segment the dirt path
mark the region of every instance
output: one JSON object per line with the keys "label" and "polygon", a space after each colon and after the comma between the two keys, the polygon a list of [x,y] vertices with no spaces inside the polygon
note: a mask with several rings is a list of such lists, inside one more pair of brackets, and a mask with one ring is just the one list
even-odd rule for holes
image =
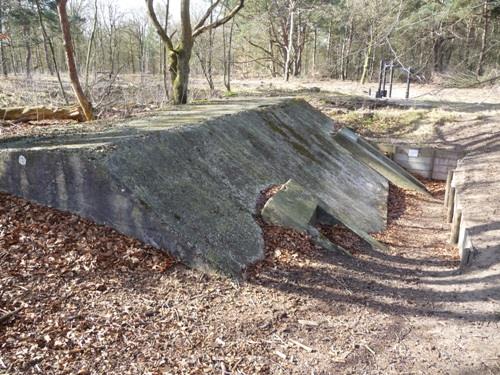
{"label": "dirt path", "polygon": [[[239,285],[221,277],[207,276],[178,265],[170,266],[168,258],[155,256],[150,249],[71,216],[24,203],[2,195],[0,222],[0,308],[10,311],[17,307],[24,307],[14,318],[0,325],[0,373],[159,374],[257,374],[390,374],[413,373],[479,374],[500,373],[499,308],[498,280],[475,280],[473,276],[453,276],[453,270],[457,265],[455,251],[446,245],[448,229],[442,220],[443,184],[432,184],[435,200],[408,194],[395,196],[389,230],[379,236],[391,246],[388,255],[361,247],[352,259],[300,245],[303,239],[286,236],[276,239],[271,260],[246,282]],[[108,250],[122,248],[118,256]]]}

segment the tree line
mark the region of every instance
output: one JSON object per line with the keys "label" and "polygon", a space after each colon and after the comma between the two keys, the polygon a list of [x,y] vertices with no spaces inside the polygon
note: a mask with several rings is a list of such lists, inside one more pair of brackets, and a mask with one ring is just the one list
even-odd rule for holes
{"label": "tree line", "polygon": [[[427,83],[446,73],[468,76],[478,80],[497,76],[500,69],[500,0],[198,0],[143,0],[143,11],[132,14],[119,7],[119,2],[110,0],[73,0],[67,1],[43,0],[0,0],[0,34],[8,37],[0,40],[0,69],[2,75],[24,75],[29,79],[35,72],[59,76],[69,70],[67,48],[70,47],[76,71],[84,94],[99,73],[111,77],[125,73],[158,75],[167,95],[175,103],[185,103],[188,98],[188,84],[191,73],[204,77],[211,90],[215,89],[215,77],[223,76],[225,89],[231,91],[231,77],[281,77],[287,81],[292,77],[310,77],[359,81],[363,83],[377,79],[379,61],[383,59],[412,70],[413,78]],[[65,46],[65,35],[60,16],[62,3],[67,11],[68,28],[66,34],[71,37],[71,44]],[[172,14],[172,3],[179,3],[180,14]]]}

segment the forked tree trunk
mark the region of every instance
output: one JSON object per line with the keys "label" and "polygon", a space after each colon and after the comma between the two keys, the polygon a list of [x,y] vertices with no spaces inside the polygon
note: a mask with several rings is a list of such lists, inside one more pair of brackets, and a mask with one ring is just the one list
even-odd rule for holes
{"label": "forked tree trunk", "polygon": [[181,0],[180,4],[181,22],[179,41],[175,47],[171,38],[159,22],[154,9],[153,0],[145,0],[149,16],[153,24],[169,51],[169,68],[172,85],[173,100],[174,104],[186,104],[188,97],[188,88],[190,69],[190,61],[192,53],[194,38],[202,33],[216,28],[224,24],[233,18],[244,5],[244,0],[240,0],[238,4],[224,17],[213,22],[207,25],[205,23],[210,16],[215,6],[221,3],[218,1],[214,2],[193,29],[191,24],[190,11],[190,0]]}
{"label": "forked tree trunk", "polygon": [[63,35],[63,42],[65,50],[68,69],[71,82],[75,95],[82,109],[84,116],[87,121],[93,120],[94,118],[92,106],[90,102],[83,92],[79,79],[74,57],[74,54],[72,41],[66,6],[67,4],[67,0],[57,0],[57,6],[61,28]]}

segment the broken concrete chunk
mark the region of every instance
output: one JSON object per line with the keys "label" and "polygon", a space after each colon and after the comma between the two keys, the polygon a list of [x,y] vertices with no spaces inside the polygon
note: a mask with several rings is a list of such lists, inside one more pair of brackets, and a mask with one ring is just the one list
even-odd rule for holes
{"label": "broken concrete chunk", "polygon": [[[276,194],[267,201],[261,212],[262,217],[266,223],[296,230],[303,233],[308,233],[316,244],[328,250],[335,251],[340,251],[347,255],[351,255],[348,251],[332,243],[315,228],[314,225],[327,222],[346,224],[329,214],[325,209],[321,201],[293,180],[289,180]],[[383,245],[377,241],[367,233],[356,227],[352,229],[352,223],[348,228],[352,230],[371,245],[376,248],[383,249]]]}
{"label": "broken concrete chunk", "polygon": [[308,192],[301,186],[290,179],[276,194],[267,201],[262,210],[261,215],[265,222],[269,224],[281,226],[298,230],[303,232],[307,230],[314,218],[318,203],[318,199]]}

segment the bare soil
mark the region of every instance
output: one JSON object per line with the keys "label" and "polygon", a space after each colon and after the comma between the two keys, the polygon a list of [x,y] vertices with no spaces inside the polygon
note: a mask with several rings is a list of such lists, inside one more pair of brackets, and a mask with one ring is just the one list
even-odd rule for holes
{"label": "bare soil", "polygon": [[223,277],[203,274],[190,270],[163,254],[109,230],[73,216],[37,206],[6,195],[0,199],[0,307],[3,313],[21,308],[15,315],[0,324],[0,374],[36,373],[47,374],[202,374],[391,374],[412,373],[475,374],[500,373],[499,335],[500,301],[498,290],[486,299],[477,300],[474,288],[476,280],[454,274],[457,263],[456,251],[447,245],[448,229],[442,219],[443,183],[426,182],[434,198],[424,198],[413,193],[391,188],[391,219],[387,230],[377,237],[389,245],[390,251],[384,254],[361,245],[351,258],[312,247],[306,238],[264,227],[269,257],[243,283],[237,283]]}

